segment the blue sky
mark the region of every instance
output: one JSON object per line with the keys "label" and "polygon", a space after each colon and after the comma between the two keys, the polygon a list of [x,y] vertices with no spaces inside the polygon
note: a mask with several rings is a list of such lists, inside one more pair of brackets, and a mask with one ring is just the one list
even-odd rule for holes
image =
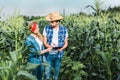
{"label": "blue sky", "polygon": [[[89,8],[85,9],[86,6],[89,5],[94,5],[94,0],[0,0],[0,8],[2,8],[2,13],[0,15],[6,16],[7,15],[12,15],[15,11],[15,10],[19,11],[20,9],[20,14],[24,15],[35,16],[44,16],[53,11],[58,11],[62,13],[64,8],[66,13],[66,14],[77,13],[82,11],[85,12],[89,13],[93,11]],[[100,0],[104,2],[104,5],[103,3],[102,8],[104,8],[104,9],[109,7],[110,6],[116,6],[120,5],[120,0]]]}

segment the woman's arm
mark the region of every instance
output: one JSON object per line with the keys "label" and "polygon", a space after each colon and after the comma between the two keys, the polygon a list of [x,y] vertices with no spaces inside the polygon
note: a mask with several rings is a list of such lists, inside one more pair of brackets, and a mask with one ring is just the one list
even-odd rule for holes
{"label": "woman's arm", "polygon": [[52,48],[48,48],[46,49],[41,51],[40,54],[45,54],[43,53],[49,52],[53,49]]}
{"label": "woman's arm", "polygon": [[27,39],[25,43],[27,48],[30,53],[37,53],[37,51],[34,47],[34,46],[31,41],[30,39]]}

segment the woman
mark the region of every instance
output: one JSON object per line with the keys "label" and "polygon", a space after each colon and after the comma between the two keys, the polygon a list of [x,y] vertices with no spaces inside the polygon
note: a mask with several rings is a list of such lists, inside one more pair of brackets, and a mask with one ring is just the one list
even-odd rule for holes
{"label": "woman", "polygon": [[[44,49],[43,42],[43,38],[41,34],[39,32],[39,28],[37,22],[30,22],[28,26],[30,30],[31,33],[30,34],[27,38],[26,41],[26,45],[29,51],[30,57],[29,55],[28,62],[29,62],[37,64],[40,64],[45,61],[45,56],[43,54],[50,51],[51,49],[50,48]],[[43,66],[38,66],[37,69],[32,73],[35,75],[37,75],[35,76],[39,79],[37,80],[42,80],[43,68]]]}

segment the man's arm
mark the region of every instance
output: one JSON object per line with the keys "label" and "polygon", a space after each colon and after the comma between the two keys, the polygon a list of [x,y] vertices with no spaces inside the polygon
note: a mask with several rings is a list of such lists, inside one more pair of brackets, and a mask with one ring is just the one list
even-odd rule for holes
{"label": "man's arm", "polygon": [[44,34],[44,41],[43,41],[46,48],[52,48],[52,46],[47,43],[47,38]]}
{"label": "man's arm", "polygon": [[62,48],[58,49],[58,51],[61,51],[65,49],[66,47],[67,49],[68,43],[68,38],[66,38],[64,42],[64,44]]}
{"label": "man's arm", "polygon": [[51,48],[51,47],[47,42],[47,36],[46,38],[47,32],[46,34],[45,27],[43,31],[43,35],[44,39],[43,42],[46,48]]}

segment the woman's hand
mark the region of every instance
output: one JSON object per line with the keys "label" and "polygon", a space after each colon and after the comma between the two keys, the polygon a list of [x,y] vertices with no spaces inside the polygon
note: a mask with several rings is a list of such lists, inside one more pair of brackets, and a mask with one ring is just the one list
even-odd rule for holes
{"label": "woman's hand", "polygon": [[46,49],[41,51],[40,54],[45,54],[43,53],[50,52],[52,49],[52,47],[50,47]]}
{"label": "woman's hand", "polygon": [[46,49],[48,50],[46,51],[50,52],[52,49],[52,47],[50,47]]}
{"label": "woman's hand", "polygon": [[45,52],[43,49],[40,53],[40,54],[44,54]]}

